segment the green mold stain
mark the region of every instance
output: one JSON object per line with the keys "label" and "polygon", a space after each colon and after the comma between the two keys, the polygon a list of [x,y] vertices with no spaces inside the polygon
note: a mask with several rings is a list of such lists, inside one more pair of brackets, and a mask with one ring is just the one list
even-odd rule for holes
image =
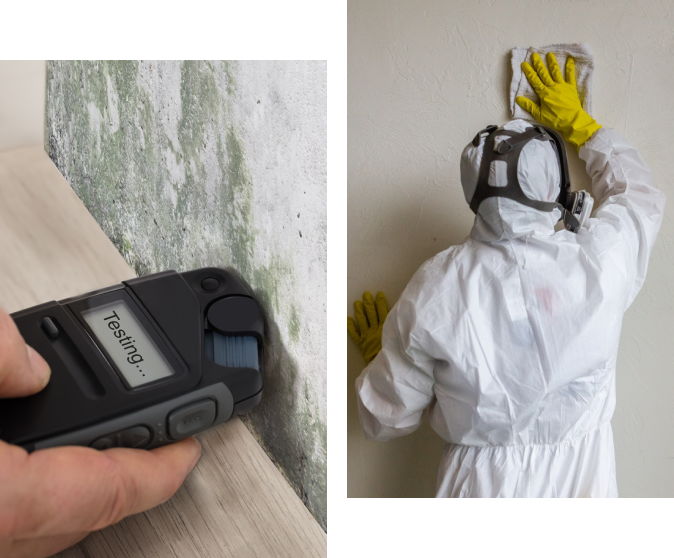
{"label": "green mold stain", "polygon": [[288,329],[289,335],[292,341],[296,344],[299,340],[300,334],[300,319],[295,306],[292,306]]}
{"label": "green mold stain", "polygon": [[[265,312],[267,326],[265,397],[245,420],[261,439],[268,452],[323,528],[327,528],[326,426],[320,419],[319,404],[283,340],[294,346],[300,342],[301,317],[292,300],[294,272],[290,258],[272,251],[265,263],[254,256],[259,233],[254,227],[255,208],[253,182],[242,143],[233,121],[232,106],[236,85],[236,64],[187,61],[180,63],[179,114],[173,125],[154,103],[148,80],[156,69],[145,70],[143,82],[140,62],[91,61],[87,62],[48,62],[48,72],[45,146],[50,157],[138,276],[173,268],[180,271],[207,266],[225,267],[237,273],[250,286]],[[276,323],[284,316],[284,336]],[[208,159],[218,161],[214,168],[205,164]]]}
{"label": "green mold stain", "polygon": [[[263,397],[261,404],[248,415],[248,422],[260,436],[275,461],[322,526],[327,527],[325,464],[314,460],[315,448],[313,440],[317,436],[322,448],[326,448],[327,428],[312,417],[319,416],[317,405],[309,412],[303,405],[287,404],[286,400],[294,397],[294,389],[299,377],[296,363],[284,348],[282,337],[273,319],[267,319],[267,373],[264,392],[272,397]],[[220,121],[221,129],[227,129],[223,139],[219,134],[216,138],[216,153],[220,168],[224,170],[220,178],[218,210],[227,216],[222,225],[230,252],[228,262],[241,277],[251,285],[268,318],[281,314],[287,306],[282,286],[292,279],[293,271],[291,263],[275,253],[268,265],[257,264],[254,254],[257,232],[253,226],[253,182],[246,164],[244,150],[234,127],[222,121],[228,114],[222,106],[208,99],[203,103],[192,105],[188,113],[193,121],[205,121],[209,118]],[[212,95],[215,89],[209,77],[192,69],[182,84],[200,77],[206,82],[196,87],[206,98]],[[295,343],[299,338],[299,317],[295,308],[291,305],[291,338]],[[199,127],[186,134],[192,145],[200,145],[203,139],[203,130]],[[197,116],[198,110],[208,110],[209,114]],[[184,88],[185,93],[192,91],[195,87]]]}
{"label": "green mold stain", "polygon": [[133,253],[133,249],[131,244],[126,236],[122,235],[121,245],[122,245],[120,252],[129,266],[133,268],[133,258],[132,260]]}
{"label": "green mold stain", "polygon": [[[263,446],[272,459],[279,464],[284,475],[322,527],[327,531],[327,475],[325,455],[320,448],[327,448],[327,426],[318,418],[320,414],[306,383],[302,390],[304,401],[275,401],[264,397],[256,409],[247,416],[245,422],[257,432],[262,433],[273,428],[275,435],[271,437],[262,436]],[[282,348],[282,343],[272,342],[265,352],[265,363],[274,371],[283,370],[283,374],[271,372],[265,379],[265,392],[268,390],[275,394],[282,394],[283,399],[290,398],[296,388],[299,375],[296,362],[290,354]],[[276,341],[280,335],[278,327],[272,323],[265,334]],[[283,428],[274,428],[279,424],[283,424]]]}
{"label": "green mold stain", "polygon": [[228,95],[233,95],[236,84],[232,66],[232,62],[228,61],[224,61],[223,68],[227,78],[226,90]]}

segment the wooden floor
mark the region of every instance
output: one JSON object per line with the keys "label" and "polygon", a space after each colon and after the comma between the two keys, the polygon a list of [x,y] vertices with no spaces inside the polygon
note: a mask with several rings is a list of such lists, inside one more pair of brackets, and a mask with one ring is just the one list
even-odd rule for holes
{"label": "wooden floor", "polygon": [[[197,436],[203,447],[202,458],[181,489],[166,503],[147,512],[130,517],[115,525],[90,535],[79,544],[57,555],[61,558],[246,557],[326,557],[326,535],[242,422],[236,418]],[[114,284],[135,275],[40,147],[32,147],[0,153],[0,305],[9,313],[51,300],[57,300]]]}

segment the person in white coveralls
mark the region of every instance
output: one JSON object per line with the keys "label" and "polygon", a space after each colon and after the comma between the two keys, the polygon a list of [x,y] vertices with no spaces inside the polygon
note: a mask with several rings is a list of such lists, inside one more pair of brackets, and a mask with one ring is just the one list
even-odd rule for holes
{"label": "person in white coveralls", "polygon": [[[480,131],[461,156],[461,180],[467,201],[477,214],[469,239],[438,254],[420,267],[389,314],[383,292],[374,300],[368,292],[355,304],[356,320],[349,318],[348,331],[369,363],[356,382],[360,417],[366,438],[383,441],[413,432],[420,424],[424,410],[430,407],[431,426],[447,443],[438,473],[437,497],[616,497],[617,492],[611,419],[614,411],[616,360],[623,316],[644,283],[649,257],[662,221],[666,197],[654,187],[651,172],[636,150],[615,129],[603,128],[582,109],[575,83],[573,58],[568,59],[564,78],[552,53],[547,56],[548,68],[537,54],[522,69],[540,98],[540,106],[520,96],[516,101],[544,126],[518,120]],[[592,198],[585,192],[570,192],[564,144],[555,131],[578,148],[590,177],[597,210],[591,218]],[[562,217],[566,227],[556,232],[555,223]]]}

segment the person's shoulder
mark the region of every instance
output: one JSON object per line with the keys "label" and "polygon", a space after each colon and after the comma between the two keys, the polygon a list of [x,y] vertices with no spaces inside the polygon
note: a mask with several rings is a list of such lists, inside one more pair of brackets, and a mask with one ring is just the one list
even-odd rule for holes
{"label": "person's shoulder", "polygon": [[418,270],[417,274],[447,273],[456,268],[464,258],[469,257],[479,248],[477,243],[469,238],[460,244],[451,246],[428,259]]}
{"label": "person's shoulder", "polygon": [[474,242],[469,239],[462,244],[451,246],[425,261],[417,270],[408,284],[401,298],[418,300],[420,298],[432,298],[435,293],[446,288],[446,284],[453,284],[462,261],[472,250]]}

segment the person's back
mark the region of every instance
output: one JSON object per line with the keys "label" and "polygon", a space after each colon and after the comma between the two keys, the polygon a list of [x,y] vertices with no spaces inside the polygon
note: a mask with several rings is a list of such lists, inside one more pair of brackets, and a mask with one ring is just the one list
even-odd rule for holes
{"label": "person's back", "polygon": [[[553,230],[560,213],[540,211],[501,196],[482,200],[470,239],[435,256],[419,269],[384,322],[382,350],[357,381],[361,420],[368,438],[384,440],[416,430],[426,407],[431,406],[431,425],[448,443],[438,477],[437,496],[617,496],[613,443],[610,422],[615,406],[615,367],[623,315],[643,283],[649,256],[662,219],[664,196],[653,187],[650,172],[635,150],[614,130],[598,129],[580,151],[592,180],[598,211],[577,233]],[[546,144],[523,149],[518,174],[523,193],[531,199],[554,201],[559,177]],[[468,203],[475,193],[485,141],[468,145],[462,157],[462,180]],[[504,127],[521,133],[532,126],[522,121],[513,121]]]}

